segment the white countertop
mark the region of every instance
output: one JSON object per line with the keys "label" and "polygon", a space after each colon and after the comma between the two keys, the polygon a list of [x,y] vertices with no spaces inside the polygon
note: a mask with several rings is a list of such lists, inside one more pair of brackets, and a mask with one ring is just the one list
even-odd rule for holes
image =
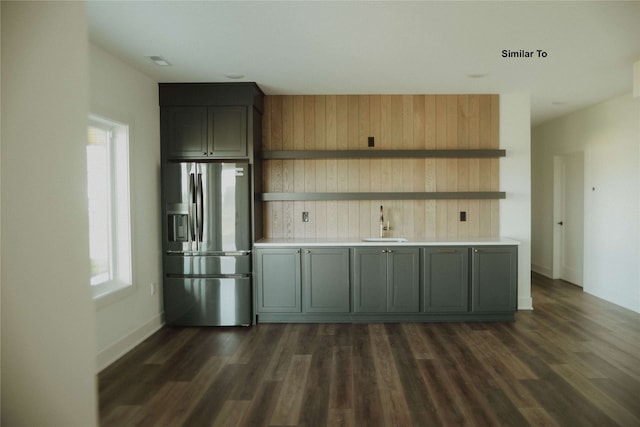
{"label": "white countertop", "polygon": [[447,239],[429,239],[422,237],[411,238],[407,236],[407,241],[402,242],[394,241],[375,242],[367,241],[363,241],[364,238],[351,237],[351,238],[270,238],[262,239],[254,244],[255,248],[266,247],[338,247],[343,246],[347,247],[360,246],[480,246],[503,245],[519,245],[520,242],[509,238],[501,237],[490,237],[484,238],[474,237]]}

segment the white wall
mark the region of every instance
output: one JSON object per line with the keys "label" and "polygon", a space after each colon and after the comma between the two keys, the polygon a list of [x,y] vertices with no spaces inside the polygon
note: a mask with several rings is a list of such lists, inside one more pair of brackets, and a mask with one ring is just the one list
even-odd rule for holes
{"label": "white wall", "polygon": [[506,157],[500,159],[500,181],[501,191],[506,191],[506,199],[500,201],[500,235],[520,241],[518,263],[518,310],[533,309],[531,293],[531,165],[530,104],[530,96],[525,93],[500,94],[500,146],[506,150]]}
{"label": "white wall", "polygon": [[88,101],[88,47],[84,2],[3,2],[1,3],[2,79],[1,233],[2,279],[2,426],[97,426],[97,408],[95,366],[95,316],[89,288],[88,231],[85,154]]}
{"label": "white wall", "polygon": [[550,271],[553,253],[553,220],[549,213],[553,211],[553,156],[578,151],[585,152],[584,225],[584,291],[640,313],[640,100],[632,98],[629,94],[593,106],[580,111],[535,127],[532,134],[533,160],[533,239],[532,262],[538,272]]}
{"label": "white wall", "polygon": [[[90,111],[94,113],[129,124],[132,225],[133,288],[96,302],[96,329],[97,335],[98,369],[102,369],[161,327],[161,266],[160,213],[160,161],[158,87],[155,82],[99,47],[90,45]],[[151,292],[152,283],[155,288],[155,295]]]}

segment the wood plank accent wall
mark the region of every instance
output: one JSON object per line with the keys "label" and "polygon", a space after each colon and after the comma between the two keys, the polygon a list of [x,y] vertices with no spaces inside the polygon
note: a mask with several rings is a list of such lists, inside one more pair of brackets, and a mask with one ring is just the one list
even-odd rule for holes
{"label": "wood plank accent wall", "polygon": [[[499,149],[499,95],[297,95],[292,96],[266,96],[263,120],[263,150],[367,150],[367,137],[375,136],[375,150],[425,149]],[[266,238],[316,238],[377,236],[378,232],[379,207],[384,204],[385,216],[391,223],[390,236],[415,236],[430,239],[499,236],[499,200],[427,200],[367,201],[265,201],[264,229]],[[263,176],[264,192],[306,192],[499,191],[499,159],[413,159],[324,159],[264,160]],[[302,223],[302,211],[309,211],[310,222]],[[461,211],[467,212],[467,222],[459,221]]]}

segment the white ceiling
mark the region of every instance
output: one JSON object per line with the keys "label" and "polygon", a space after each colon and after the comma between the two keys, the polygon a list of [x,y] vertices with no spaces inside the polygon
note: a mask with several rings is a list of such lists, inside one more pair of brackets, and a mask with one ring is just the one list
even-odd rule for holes
{"label": "white ceiling", "polygon": [[[243,73],[242,81],[256,81],[266,94],[407,94],[430,93],[500,93],[524,91],[531,93],[532,120],[535,124],[598,102],[632,91],[632,64],[640,58],[640,1],[606,2],[585,1],[563,2],[402,1],[298,2],[144,1],[139,2],[89,1],[87,5],[89,32],[92,41],[159,82],[214,82],[237,81],[224,76],[229,73]],[[500,53],[504,50],[547,51],[547,57],[503,58]],[[172,67],[159,67],[148,60],[147,55],[161,55],[171,63]],[[488,73],[485,78],[469,78],[469,73]]]}

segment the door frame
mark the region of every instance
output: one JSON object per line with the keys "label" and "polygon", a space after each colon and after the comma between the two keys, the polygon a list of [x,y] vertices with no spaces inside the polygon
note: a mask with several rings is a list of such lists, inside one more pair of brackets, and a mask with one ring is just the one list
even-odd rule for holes
{"label": "door frame", "polygon": [[[583,283],[573,283],[576,282],[582,282],[579,277],[572,280],[566,277],[568,273],[564,272],[564,263],[566,228],[559,223],[566,221],[566,215],[567,167],[566,165],[568,156],[581,154],[584,167],[584,151],[577,151],[554,156],[553,173],[553,246],[552,279],[563,279],[582,287]],[[584,170],[583,168],[580,188],[576,190],[584,192]],[[580,276],[583,277],[584,273],[584,262],[582,262]],[[584,203],[581,213],[583,223],[584,221]],[[584,228],[581,235],[584,246]]]}
{"label": "door frame", "polygon": [[564,250],[564,242],[562,226],[558,224],[564,219],[564,193],[565,171],[565,160],[563,155],[555,155],[553,161],[553,244],[552,279],[559,279],[561,275],[562,258],[562,254]]}

